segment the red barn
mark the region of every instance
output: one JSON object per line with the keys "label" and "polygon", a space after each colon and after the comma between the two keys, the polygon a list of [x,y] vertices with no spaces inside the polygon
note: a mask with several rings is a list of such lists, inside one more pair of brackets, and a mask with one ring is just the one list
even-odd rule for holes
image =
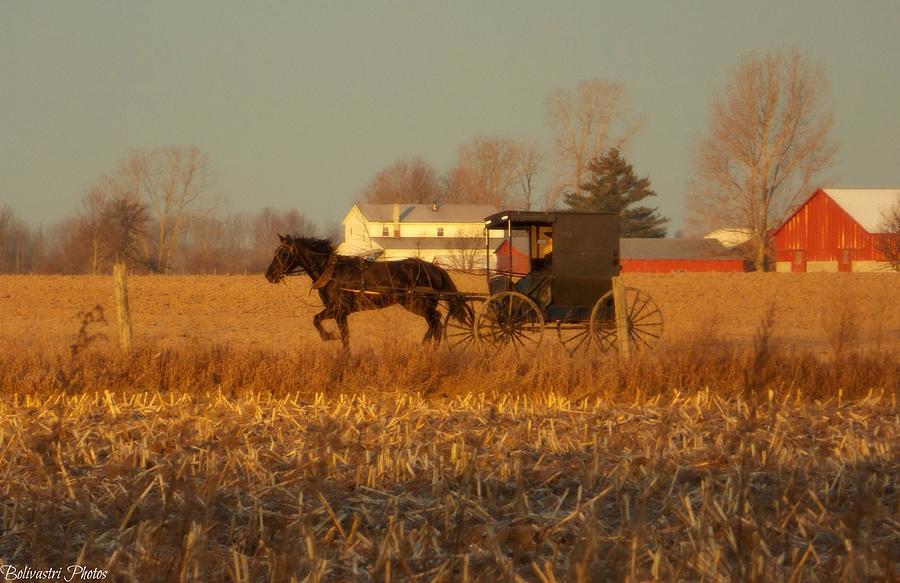
{"label": "red barn", "polygon": [[714,239],[676,239],[654,238],[620,238],[621,272],[626,273],[716,272],[744,272],[743,258]]}
{"label": "red barn", "polygon": [[[509,240],[505,238],[494,252],[496,257],[496,270],[502,272],[511,272],[514,274],[523,275],[528,273],[531,269],[531,262],[528,254],[520,250],[516,244],[510,245]],[[524,244],[527,245],[527,239]]]}
{"label": "red barn", "polygon": [[863,189],[819,188],[785,220],[774,232],[773,239],[777,271],[788,272],[824,271],[829,272],[874,271],[886,268],[885,257],[878,247],[879,238],[884,236],[882,225],[885,211],[900,200],[900,189]]}

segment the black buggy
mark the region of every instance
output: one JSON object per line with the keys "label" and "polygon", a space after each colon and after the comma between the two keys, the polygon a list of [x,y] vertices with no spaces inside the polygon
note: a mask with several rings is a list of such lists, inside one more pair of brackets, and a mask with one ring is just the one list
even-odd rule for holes
{"label": "black buggy", "polygon": [[[487,258],[491,257],[501,231],[504,242],[498,248],[495,267],[491,268],[489,258],[487,273],[489,296],[466,294],[471,316],[463,321],[447,316],[444,323],[444,338],[451,347],[465,346],[478,340],[497,347],[510,346],[517,351],[532,351],[540,345],[547,327],[554,328],[562,346],[571,354],[593,347],[605,351],[618,346],[615,305],[613,299],[613,279],[620,271],[618,215],[609,213],[569,212],[503,211],[485,218],[485,239]],[[649,295],[635,288],[625,288],[624,313],[626,328],[633,347],[653,347],[661,336],[663,326],[662,313]]]}

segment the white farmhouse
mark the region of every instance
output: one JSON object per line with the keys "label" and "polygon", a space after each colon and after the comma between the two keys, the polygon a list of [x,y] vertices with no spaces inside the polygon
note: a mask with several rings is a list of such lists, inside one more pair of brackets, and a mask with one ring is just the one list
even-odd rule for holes
{"label": "white farmhouse", "polygon": [[344,228],[344,242],[337,248],[340,254],[374,257],[384,260],[392,260],[413,257],[460,269],[468,269],[486,266],[484,218],[496,212],[495,208],[487,205],[431,204],[388,204],[356,203],[342,221]]}

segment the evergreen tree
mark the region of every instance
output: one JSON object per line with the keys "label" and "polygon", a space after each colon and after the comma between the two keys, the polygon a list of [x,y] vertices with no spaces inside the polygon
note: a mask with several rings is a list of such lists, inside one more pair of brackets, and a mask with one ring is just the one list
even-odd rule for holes
{"label": "evergreen tree", "polygon": [[657,207],[632,206],[648,197],[657,195],[651,190],[649,178],[636,178],[631,164],[621,157],[617,148],[611,148],[607,153],[599,156],[590,161],[588,169],[591,173],[589,181],[581,186],[585,194],[569,193],[565,194],[565,202],[571,209],[618,213],[620,217],[620,236],[626,238],[655,238],[666,237],[666,224],[670,220],[658,214]]}

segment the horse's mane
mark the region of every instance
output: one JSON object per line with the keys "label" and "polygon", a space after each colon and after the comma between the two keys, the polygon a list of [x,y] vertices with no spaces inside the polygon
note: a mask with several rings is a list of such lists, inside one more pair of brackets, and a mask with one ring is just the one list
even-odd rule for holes
{"label": "horse's mane", "polygon": [[323,239],[312,237],[289,237],[290,241],[294,243],[297,243],[316,253],[329,254],[334,254],[335,249],[332,243],[327,239]]}

